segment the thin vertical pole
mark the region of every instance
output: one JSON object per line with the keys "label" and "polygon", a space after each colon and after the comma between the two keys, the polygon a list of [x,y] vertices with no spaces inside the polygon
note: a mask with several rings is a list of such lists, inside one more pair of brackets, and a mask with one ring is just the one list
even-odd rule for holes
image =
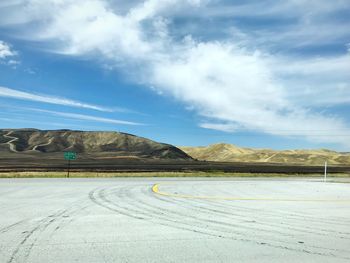
{"label": "thin vertical pole", "polygon": [[324,174],[324,182],[326,182],[327,178],[327,161],[325,161]]}
{"label": "thin vertical pole", "polygon": [[69,178],[70,166],[70,159],[68,159],[68,165],[67,174],[67,178]]}

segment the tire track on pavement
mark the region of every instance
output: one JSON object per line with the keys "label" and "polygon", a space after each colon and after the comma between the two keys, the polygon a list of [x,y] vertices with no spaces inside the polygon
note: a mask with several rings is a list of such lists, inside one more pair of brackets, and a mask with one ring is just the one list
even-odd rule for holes
{"label": "tire track on pavement", "polygon": [[[65,220],[69,217],[85,208],[87,206],[82,206],[82,201],[78,201],[74,203],[67,209],[60,209],[53,213],[37,221],[34,225],[30,231],[25,231],[23,232],[25,235],[20,242],[16,247],[12,253],[7,263],[20,262],[26,262],[31,253],[32,250],[39,238],[44,234],[50,235],[60,229],[66,224],[70,223],[73,220]],[[52,230],[49,232],[46,231],[52,226]]]}
{"label": "tire track on pavement", "polygon": [[[135,200],[135,196],[140,196],[139,192],[133,193],[132,190],[141,187],[141,189],[147,187],[149,191],[148,193],[151,195],[150,187],[143,185],[144,186],[110,187],[97,189],[89,194],[92,201],[99,205],[117,213],[140,220],[146,220],[156,224],[167,226],[174,228],[190,231],[216,237],[230,239],[237,241],[246,242],[282,249],[304,253],[331,257],[344,258],[344,257],[333,254],[333,252],[325,251],[322,252],[314,251],[314,249],[322,249],[322,247],[311,247],[307,248],[299,246],[292,247],[284,242],[277,241],[275,240],[267,242],[246,238],[245,235],[236,231],[232,230],[232,225],[217,226],[223,222],[213,222],[209,220],[205,220],[187,216],[183,214],[176,215],[152,208],[142,207],[139,198]],[[350,259],[350,257],[345,257],[346,259]],[[213,223],[218,224],[218,225],[213,225]]]}

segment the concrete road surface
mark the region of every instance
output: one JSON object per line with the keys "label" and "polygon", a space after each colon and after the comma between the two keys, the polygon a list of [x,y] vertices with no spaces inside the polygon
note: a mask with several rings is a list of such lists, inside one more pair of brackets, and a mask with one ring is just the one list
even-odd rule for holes
{"label": "concrete road surface", "polygon": [[316,180],[242,179],[150,179],[0,179],[0,263],[25,262],[39,262],[44,263],[63,262],[199,262],[350,262],[350,183],[325,183]]}

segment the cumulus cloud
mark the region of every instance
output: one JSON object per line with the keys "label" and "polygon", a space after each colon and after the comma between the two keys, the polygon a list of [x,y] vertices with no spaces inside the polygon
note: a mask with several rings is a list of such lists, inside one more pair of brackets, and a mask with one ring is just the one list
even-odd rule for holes
{"label": "cumulus cloud", "polygon": [[5,64],[6,64],[13,67],[13,68],[17,68],[15,67],[20,64],[20,61],[14,59],[14,57],[16,57],[18,55],[16,51],[15,52],[9,44],[1,40],[0,41],[0,63]]}
{"label": "cumulus cloud", "polygon": [[194,106],[200,115],[223,123],[201,125],[201,127],[226,131],[235,131],[238,127],[246,130],[259,131],[271,134],[285,136],[302,136],[311,140],[321,142],[330,142],[347,143],[346,137],[322,136],[314,136],[312,132],[316,129],[322,132],[347,129],[347,125],[342,120],[332,116],[325,116],[291,102],[288,91],[275,77],[268,64],[269,59],[259,53],[246,51],[231,44],[213,43],[201,43],[191,47],[181,54],[177,60],[172,57],[172,59],[155,65],[152,79],[156,87],[171,94],[177,98]]}
{"label": "cumulus cloud", "polygon": [[[127,71],[132,67],[137,81],[149,86],[160,94],[169,94],[190,106],[206,120],[200,127],[234,132],[237,127],[282,136],[302,136],[313,141],[335,143],[350,146],[348,138],[340,136],[315,136],[311,131],[349,130],[347,123],[339,117],[319,113],[312,109],[317,104],[336,104],[343,98],[348,95],[349,74],[345,69],[349,64],[349,55],[345,54],[329,58],[298,58],[271,54],[266,47],[266,39],[259,38],[255,44],[252,35],[241,34],[245,41],[235,41],[230,38],[204,41],[190,36],[174,36],[171,30],[172,17],[181,15],[182,11],[195,12],[196,8],[203,11],[210,1],[192,0],[148,0],[129,3],[127,8],[119,1],[115,1],[115,6],[104,0],[59,0],[42,1],[36,0],[23,0],[10,12],[0,19],[1,25],[22,24],[32,29],[30,38],[48,42],[54,52],[83,56],[91,56],[123,68]],[[312,19],[319,19],[320,15],[330,10],[325,1],[313,9],[304,1],[290,1],[271,5],[272,8],[255,10],[265,10],[264,16],[275,15],[294,6],[293,16],[298,18],[303,6],[308,6],[310,11],[299,19],[305,24],[310,24],[308,31],[315,27]],[[291,30],[288,35],[283,35],[279,42],[305,37],[305,32]],[[318,88],[333,92],[335,88],[332,83],[336,83],[336,91],[330,97],[319,95]],[[343,1],[338,2],[332,8],[341,6]],[[239,7],[248,10],[249,6],[244,5]],[[260,42],[264,48],[256,47]],[[253,35],[259,37],[260,31]],[[216,16],[223,10],[217,10]]]}
{"label": "cumulus cloud", "polygon": [[16,55],[16,52],[12,50],[10,46],[5,42],[0,40],[0,59],[4,59],[8,57],[12,57]]}

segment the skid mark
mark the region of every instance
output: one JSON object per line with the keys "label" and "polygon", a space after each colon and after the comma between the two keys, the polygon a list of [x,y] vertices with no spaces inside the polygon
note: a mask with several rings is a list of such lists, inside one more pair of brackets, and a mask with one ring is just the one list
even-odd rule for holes
{"label": "skid mark", "polygon": [[[93,190],[89,195],[90,199],[96,204],[118,214],[160,225],[192,232],[213,237],[228,239],[241,242],[245,242],[268,247],[321,256],[345,259],[350,259],[350,251],[334,248],[328,248],[311,244],[307,244],[299,239],[296,233],[287,232],[283,225],[279,226],[275,226],[265,225],[254,222],[251,225],[247,224],[242,225],[240,219],[225,217],[232,220],[224,220],[222,216],[214,211],[210,214],[205,210],[197,207],[195,212],[189,208],[181,209],[181,206],[175,203],[167,204],[163,201],[159,200],[160,195],[154,195],[152,188],[146,185],[135,185],[123,187],[106,187]],[[247,236],[248,231],[254,232],[254,235]],[[165,198],[170,202],[175,201],[171,198]],[[328,236],[321,233],[323,239]],[[309,234],[318,235],[316,232]],[[348,254],[349,256],[344,256],[341,254]]]}

